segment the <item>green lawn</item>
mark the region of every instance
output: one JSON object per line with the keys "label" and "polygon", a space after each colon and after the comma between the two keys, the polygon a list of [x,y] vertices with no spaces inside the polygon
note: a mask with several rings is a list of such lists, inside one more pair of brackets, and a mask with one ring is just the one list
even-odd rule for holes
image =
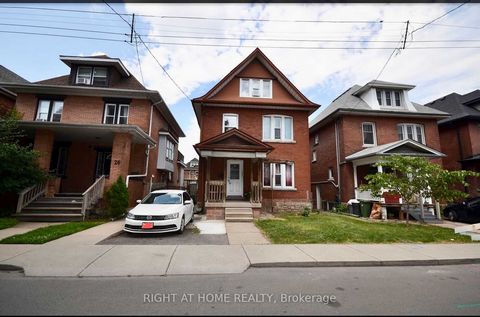
{"label": "green lawn", "polygon": [[388,223],[357,219],[357,218],[324,212],[310,214],[309,218],[299,215],[284,214],[280,216],[280,219],[257,220],[256,224],[266,235],[273,243],[284,244],[291,244],[296,243],[300,244],[313,243],[397,243],[460,242],[471,242],[471,238],[463,235],[455,234],[453,230],[430,225],[411,224],[407,225],[403,223]]}
{"label": "green lawn", "polygon": [[14,218],[3,217],[1,218],[0,219],[0,230],[12,227],[18,223],[18,220]]}
{"label": "green lawn", "polygon": [[89,221],[85,222],[72,222],[58,225],[54,225],[34,230],[23,234],[11,236],[0,241],[0,244],[42,244],[74,233],[85,230],[104,223],[103,221]]}

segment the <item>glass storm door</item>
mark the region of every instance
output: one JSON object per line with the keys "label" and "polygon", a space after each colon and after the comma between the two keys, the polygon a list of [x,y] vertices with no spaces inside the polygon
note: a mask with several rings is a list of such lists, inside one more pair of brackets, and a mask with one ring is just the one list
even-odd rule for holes
{"label": "glass storm door", "polygon": [[243,160],[227,160],[227,196],[243,196]]}

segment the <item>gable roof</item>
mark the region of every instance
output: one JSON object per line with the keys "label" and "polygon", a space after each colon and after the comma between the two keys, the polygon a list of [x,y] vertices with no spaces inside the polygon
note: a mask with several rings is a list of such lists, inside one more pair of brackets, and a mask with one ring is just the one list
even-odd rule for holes
{"label": "gable roof", "polygon": [[206,140],[195,145],[194,147],[198,153],[200,149],[201,150],[223,151],[246,152],[269,152],[274,149],[269,145],[242,131],[235,128],[215,136]]}
{"label": "gable roof", "polygon": [[[278,81],[298,103],[284,104],[272,102],[279,106],[296,106],[300,109],[307,108],[312,112],[317,109],[320,105],[312,102],[296,88],[290,80],[273,64],[261,50],[258,47],[239,64],[234,68],[212,88],[205,94],[203,96],[192,99],[192,104],[194,105],[194,109],[198,119],[199,115],[195,106],[201,103],[231,104],[232,102],[216,100],[210,99],[213,97],[219,92],[239,74],[243,70],[255,60],[259,61]],[[252,104],[255,102],[249,101],[235,101],[234,104]],[[261,101],[265,103],[265,99]]]}
{"label": "gable roof", "polygon": [[[343,113],[372,114],[377,115],[381,114],[386,116],[393,115],[418,116],[423,117],[444,118],[449,116],[449,114],[439,110],[416,103],[412,102],[412,104],[416,110],[416,112],[411,112],[404,108],[383,110],[374,109],[356,94],[368,84],[364,86],[354,85],[348,89],[335,99],[332,102],[332,103],[315,118],[313,119],[309,125],[311,129],[322,124],[327,122],[339,113]],[[392,87],[398,87],[399,84],[392,84]],[[381,83],[385,85],[386,81]]]}
{"label": "gable roof", "polygon": [[28,83],[29,81],[20,76],[14,72],[10,70],[2,65],[0,65],[0,82],[19,83]]}
{"label": "gable roof", "polygon": [[451,117],[440,120],[438,123],[441,124],[449,123],[458,120],[467,118],[480,119],[480,111],[469,105],[476,102],[480,102],[480,91],[478,89],[464,95],[461,95],[457,93],[452,93],[426,104],[428,106],[451,114]]}
{"label": "gable roof", "polygon": [[425,145],[409,139],[406,139],[377,146],[367,148],[357,152],[350,155],[345,158],[348,161],[356,160],[362,158],[374,156],[389,156],[393,155],[414,156],[437,157],[444,157],[444,154]]}

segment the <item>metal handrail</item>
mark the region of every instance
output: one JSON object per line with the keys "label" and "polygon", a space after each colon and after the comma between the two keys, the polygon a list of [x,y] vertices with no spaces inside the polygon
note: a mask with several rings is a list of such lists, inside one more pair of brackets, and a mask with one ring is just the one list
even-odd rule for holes
{"label": "metal handrail", "polygon": [[85,220],[86,212],[87,208],[88,209],[98,201],[98,199],[102,198],[103,196],[105,181],[105,175],[101,175],[83,194],[82,192],[82,210],[83,220]]}

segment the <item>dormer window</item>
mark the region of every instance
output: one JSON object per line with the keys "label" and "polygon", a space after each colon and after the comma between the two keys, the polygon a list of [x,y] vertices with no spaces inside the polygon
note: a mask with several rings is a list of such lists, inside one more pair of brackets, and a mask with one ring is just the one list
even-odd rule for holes
{"label": "dormer window", "polygon": [[376,89],[376,95],[378,103],[381,107],[390,107],[394,106],[396,107],[400,107],[402,106],[401,97],[401,93],[400,91],[392,90],[388,90]]}
{"label": "dormer window", "polygon": [[107,85],[107,67],[93,67],[81,66],[77,68],[76,84],[84,85],[103,86]]}
{"label": "dormer window", "polygon": [[266,98],[272,98],[272,80],[268,79],[250,79],[240,78],[240,97]]}

